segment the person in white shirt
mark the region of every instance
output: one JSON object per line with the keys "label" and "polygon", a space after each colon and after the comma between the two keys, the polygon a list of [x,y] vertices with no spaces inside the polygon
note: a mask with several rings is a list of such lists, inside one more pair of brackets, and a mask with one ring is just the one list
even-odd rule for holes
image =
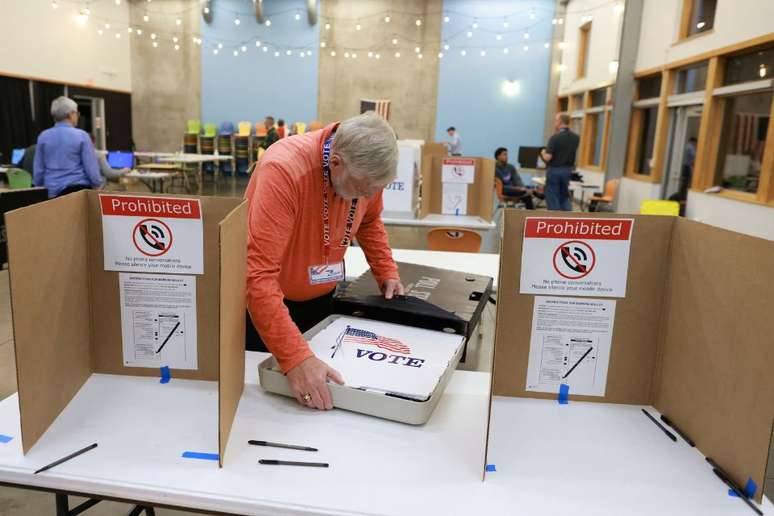
{"label": "person in white shirt", "polygon": [[452,126],[447,129],[447,133],[451,139],[448,143],[447,141],[446,144],[449,149],[449,154],[453,156],[462,156],[462,148],[461,139],[459,135],[456,131],[455,127]]}

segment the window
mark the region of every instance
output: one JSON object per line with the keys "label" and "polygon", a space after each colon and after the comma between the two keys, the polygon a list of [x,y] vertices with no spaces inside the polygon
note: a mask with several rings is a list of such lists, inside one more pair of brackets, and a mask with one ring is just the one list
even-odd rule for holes
{"label": "window", "polygon": [[718,158],[716,173],[716,184],[728,189],[752,193],[756,193],[758,189],[763,155],[767,135],[773,95],[771,91],[760,93],[744,94],[724,99],[724,121],[720,141],[720,152]]}
{"label": "window", "polygon": [[641,126],[641,131],[639,137],[638,148],[637,171],[641,174],[650,175],[652,163],[655,138],[655,134],[658,110],[658,107],[652,107],[647,109],[641,110],[642,121]]}
{"label": "window", "polygon": [[605,115],[604,111],[587,115],[586,123],[588,124],[586,136],[587,136],[585,161],[584,165],[598,167],[602,167],[602,161],[604,133]]}
{"label": "window", "polygon": [[570,104],[570,110],[573,111],[584,110],[584,105],[583,100],[584,96],[581,92],[581,94],[577,94],[572,96]]}
{"label": "window", "polygon": [[706,62],[700,65],[695,66],[677,71],[677,74],[675,82],[675,89],[674,93],[679,94],[705,90],[708,69],[708,65]]}
{"label": "window", "polygon": [[591,97],[591,106],[594,107],[605,106],[606,100],[607,92],[605,88],[599,88],[601,89],[592,90],[590,95]]}
{"label": "window", "polygon": [[713,28],[717,4],[717,0],[683,0],[683,7],[680,30],[679,39],[683,39],[690,36],[708,31]]}
{"label": "window", "polygon": [[574,118],[572,118],[570,124],[570,130],[574,133],[580,136],[581,134],[582,126],[582,122],[583,124],[582,118],[578,117]]}
{"label": "window", "polygon": [[580,27],[579,32],[578,58],[577,63],[577,77],[578,79],[586,77],[588,62],[590,44],[591,22],[588,22]]}
{"label": "window", "polygon": [[769,48],[727,58],[724,79],[724,85],[732,85],[741,83],[766,79],[770,79],[774,77],[774,48]]}
{"label": "window", "polygon": [[558,99],[558,110],[561,112],[567,112],[568,110],[568,99],[567,97],[563,97]]}
{"label": "window", "polygon": [[643,78],[638,81],[638,99],[658,98],[660,94],[662,78],[661,74],[656,75]]}

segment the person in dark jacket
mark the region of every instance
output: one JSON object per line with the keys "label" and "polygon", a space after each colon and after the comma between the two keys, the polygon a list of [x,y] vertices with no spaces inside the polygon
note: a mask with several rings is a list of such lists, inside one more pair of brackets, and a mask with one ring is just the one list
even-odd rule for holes
{"label": "person in dark jacket", "polygon": [[496,167],[495,172],[497,177],[503,182],[503,195],[514,199],[523,202],[526,209],[533,210],[534,206],[531,190],[526,188],[514,165],[508,163],[508,148],[500,147],[495,151]]}

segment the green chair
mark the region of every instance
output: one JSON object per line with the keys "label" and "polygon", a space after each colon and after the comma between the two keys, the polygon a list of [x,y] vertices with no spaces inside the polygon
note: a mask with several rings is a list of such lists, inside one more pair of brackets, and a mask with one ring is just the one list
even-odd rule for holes
{"label": "green chair", "polygon": [[217,133],[217,128],[216,124],[208,123],[204,125],[204,136],[207,137],[215,137]]}
{"label": "green chair", "polygon": [[199,134],[201,130],[201,124],[200,120],[196,120],[192,119],[187,121],[187,134]]}
{"label": "green chair", "polygon": [[24,169],[12,168],[7,171],[8,182],[11,189],[23,189],[32,187],[32,175]]}

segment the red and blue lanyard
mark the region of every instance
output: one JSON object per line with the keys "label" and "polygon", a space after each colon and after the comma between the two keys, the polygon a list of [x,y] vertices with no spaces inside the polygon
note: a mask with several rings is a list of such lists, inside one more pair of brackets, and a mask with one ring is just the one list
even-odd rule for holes
{"label": "red and blue lanyard", "polygon": [[[324,257],[327,264],[330,254],[330,224],[329,217],[330,212],[328,194],[328,187],[331,175],[329,167],[331,148],[333,137],[330,137],[324,142],[322,156],[323,182],[323,235]],[[349,212],[347,216],[344,235],[339,245],[341,247],[346,247],[350,245],[358,199],[356,198],[351,201]]]}

